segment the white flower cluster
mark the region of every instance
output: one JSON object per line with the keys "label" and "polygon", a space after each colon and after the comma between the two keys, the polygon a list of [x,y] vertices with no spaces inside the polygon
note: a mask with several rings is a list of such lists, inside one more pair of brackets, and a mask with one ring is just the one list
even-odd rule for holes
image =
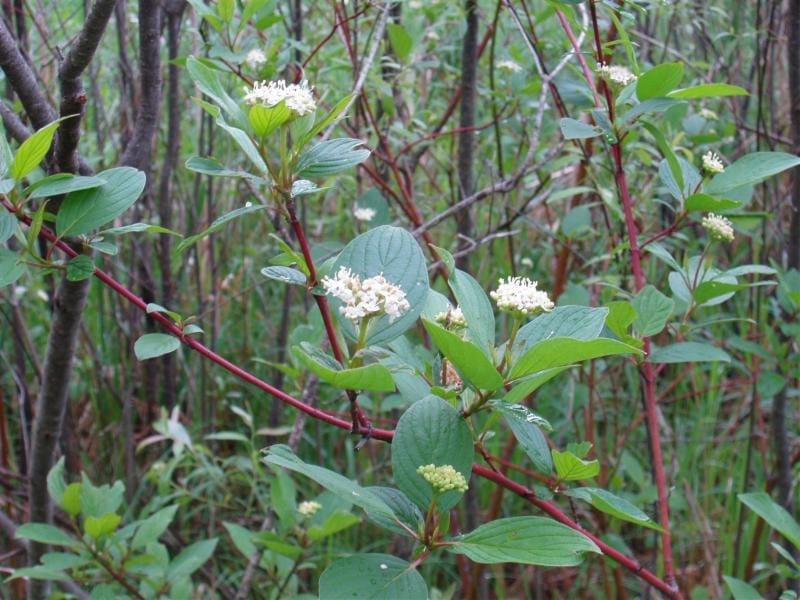
{"label": "white flower cluster", "polygon": [[512,73],[517,73],[521,71],[522,67],[517,63],[511,60],[502,60],[498,61],[496,65],[499,70],[506,71]]}
{"label": "white flower cluster", "polygon": [[433,464],[429,464],[424,466],[420,466],[417,471],[431,486],[436,493],[443,493],[451,490],[466,491],[468,487],[465,477],[450,465],[437,466]]}
{"label": "white flower cluster", "polygon": [[731,242],[734,238],[734,232],[731,221],[724,217],[710,212],[707,216],[702,219],[702,225],[708,232],[712,239],[725,242]]}
{"label": "white flower cluster", "polygon": [[304,501],[299,504],[297,509],[300,514],[307,517],[311,517],[322,508],[321,504],[315,501]]}
{"label": "white flower cluster", "polygon": [[250,105],[259,104],[268,107],[273,107],[284,101],[285,106],[300,116],[308,114],[316,110],[316,103],[312,93],[312,89],[305,80],[299,84],[288,84],[283,80],[269,82],[263,81],[255,82],[252,89],[246,89],[245,102]]}
{"label": "white flower cluster", "polygon": [[724,165],[719,155],[711,151],[708,151],[702,157],[702,167],[707,173],[714,174],[722,173],[724,170]]}
{"label": "white flower cluster", "polygon": [[597,68],[597,71],[600,77],[611,83],[617,84],[622,86],[626,86],[636,80],[637,78],[627,67],[616,65],[609,65],[601,63]]}
{"label": "white flower cluster", "polygon": [[257,70],[267,62],[267,58],[264,52],[260,49],[255,48],[249,51],[245,58],[245,62],[249,68],[253,70]]}
{"label": "white flower cluster", "polygon": [[375,209],[367,207],[362,207],[356,206],[353,211],[353,215],[358,221],[369,222],[375,217],[377,213]]}
{"label": "white flower cluster", "polygon": [[537,289],[538,282],[522,277],[511,277],[506,280],[500,278],[497,290],[490,292],[490,296],[495,300],[499,309],[504,312],[514,313],[521,316],[533,315],[552,310],[554,305],[545,292]]}
{"label": "white flower cluster", "polygon": [[466,320],[461,308],[459,307],[454,308],[450,307],[447,311],[443,311],[435,315],[435,320],[447,328],[461,329],[467,326]]}
{"label": "white flower cluster", "polygon": [[344,303],[339,310],[344,317],[356,323],[363,319],[382,314],[388,315],[391,322],[409,310],[410,306],[405,294],[401,288],[385,279],[382,274],[362,280],[347,267],[341,267],[334,277],[325,277],[321,282],[327,294],[335,296]]}

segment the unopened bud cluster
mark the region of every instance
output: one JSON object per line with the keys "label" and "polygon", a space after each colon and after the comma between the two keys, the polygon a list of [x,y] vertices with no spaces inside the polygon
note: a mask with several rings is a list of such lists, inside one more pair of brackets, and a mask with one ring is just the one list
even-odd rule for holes
{"label": "unopened bud cluster", "polygon": [[724,165],[719,155],[711,151],[709,151],[702,156],[702,166],[703,170],[710,174],[716,174],[724,172]]}
{"label": "unopened bud cluster", "polygon": [[339,310],[344,317],[356,323],[363,319],[384,314],[392,321],[409,311],[410,306],[405,294],[399,286],[390,282],[381,274],[363,280],[346,267],[341,267],[334,277],[325,277],[321,282],[327,294],[331,295],[341,300],[343,304]]}
{"label": "unopened bud cluster", "polygon": [[456,490],[464,493],[468,488],[465,477],[450,465],[437,466],[433,464],[428,465],[420,466],[417,471],[431,486],[436,493],[443,493],[452,490]]}
{"label": "unopened bud cluster", "polygon": [[523,277],[513,277],[506,279],[500,279],[498,289],[489,293],[501,311],[510,313],[520,316],[528,316],[550,311],[554,308],[554,304],[544,291],[538,290],[537,282]]}
{"label": "unopened bud cluster", "polygon": [[305,80],[299,84],[288,84],[283,80],[269,82],[263,81],[254,83],[252,89],[246,89],[245,102],[250,105],[262,105],[268,107],[273,107],[283,102],[287,108],[294,112],[298,117],[314,112],[316,108],[316,102],[313,96],[311,88]]}
{"label": "unopened bud cluster", "polygon": [[304,501],[299,504],[297,509],[300,514],[307,517],[310,517],[317,513],[322,507],[322,505],[315,501]]}
{"label": "unopened bud cluster", "polygon": [[636,80],[637,78],[627,67],[615,65],[607,65],[602,63],[597,67],[597,71],[601,78],[608,82],[622,86],[626,86]]}
{"label": "unopened bud cluster", "polygon": [[707,216],[702,219],[702,225],[709,234],[712,239],[725,242],[731,242],[734,238],[734,230],[731,221],[724,217],[710,212]]}
{"label": "unopened bud cluster", "polygon": [[375,209],[367,207],[360,207],[356,206],[353,211],[353,215],[356,220],[364,222],[369,222],[375,217],[377,213]]}
{"label": "unopened bud cluster", "polygon": [[464,329],[467,325],[467,321],[460,307],[451,308],[451,306],[447,311],[443,311],[435,315],[435,320],[446,328],[449,329]]}

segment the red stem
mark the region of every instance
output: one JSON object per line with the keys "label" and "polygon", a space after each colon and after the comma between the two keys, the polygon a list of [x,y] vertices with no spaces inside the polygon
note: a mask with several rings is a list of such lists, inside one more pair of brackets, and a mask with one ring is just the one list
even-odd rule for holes
{"label": "red stem", "polygon": [[[657,488],[658,500],[659,523],[663,529],[662,536],[663,567],[666,581],[677,597],[681,597],[676,584],[673,564],[667,487],[664,469],[658,418],[658,401],[656,391],[656,372],[652,363],[643,362],[640,368],[644,383],[646,421],[649,435],[655,484]],[[614,179],[623,208],[630,249],[631,261],[635,290],[639,291],[647,284],[641,264],[641,253],[638,241],[638,233],[633,211],[633,203],[628,186],[623,164],[621,142],[611,144],[614,167]],[[597,104],[599,100],[594,81],[589,71],[575,37],[565,16],[557,11],[561,23],[582,66],[586,78]],[[595,10],[591,12],[598,61],[602,62],[604,58],[600,44],[599,29]],[[606,86],[606,100],[608,105],[610,118],[613,124],[613,98]],[[650,339],[646,336],[643,340],[643,350],[647,356],[650,351]]]}
{"label": "red stem", "polygon": [[[670,597],[679,598],[679,593],[665,582],[643,567],[634,559],[626,556],[604,543],[568,517],[554,504],[537,498],[533,491],[497,472],[474,463],[471,469],[475,474],[495,482],[539,508],[558,521],[592,539],[604,554]],[[197,340],[184,334],[180,328],[163,314],[155,312],[147,315],[161,325],[163,329],[176,337],[186,346],[202,355],[244,381],[251,384],[314,418],[343,429],[351,429],[351,423],[327,412],[313,407],[295,398],[227,360]],[[143,311],[147,311],[147,303],[123,285],[100,269],[96,267],[93,274],[105,285]],[[46,227],[41,228],[39,235],[71,258],[79,254]],[[26,225],[30,225],[31,219],[3,197],[0,203]],[[371,429],[371,438],[391,443],[395,431],[380,429]]]}
{"label": "red stem", "polygon": [[[289,216],[291,225],[298,240],[309,274],[308,289],[315,301],[320,312],[334,357],[341,365],[345,367],[345,360],[336,334],[330,309],[326,296],[313,293],[313,289],[318,283],[316,270],[308,241],[304,229],[297,216],[293,199],[288,198],[285,203]],[[351,390],[347,390],[347,395],[350,402],[352,421],[352,433],[368,433],[371,429],[370,423],[358,404],[355,393]]]}

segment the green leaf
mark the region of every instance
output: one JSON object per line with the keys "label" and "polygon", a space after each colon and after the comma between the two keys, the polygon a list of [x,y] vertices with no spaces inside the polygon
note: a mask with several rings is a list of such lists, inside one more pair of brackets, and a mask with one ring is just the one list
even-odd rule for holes
{"label": "green leaf", "polygon": [[36,566],[23,568],[13,570],[13,575],[4,581],[8,582],[22,578],[35,580],[58,581],[70,581],[70,577],[61,570],[56,568],[52,568],[39,565]]}
{"label": "green leaf", "polygon": [[409,58],[413,45],[413,40],[403,26],[397,23],[388,23],[386,27],[387,34],[393,51],[401,61],[406,62]]}
{"label": "green leaf", "polygon": [[720,212],[739,207],[742,203],[739,201],[722,198],[718,198],[704,193],[696,193],[686,198],[684,207],[687,212]]}
{"label": "green leaf", "polygon": [[676,88],[682,82],[684,71],[684,64],[681,62],[674,62],[657,65],[652,68],[640,76],[637,81],[636,88],[636,93],[639,100],[644,101],[653,98],[665,96]]}
{"label": "green leaf", "polygon": [[[672,176],[670,179],[674,182],[674,187],[678,190],[684,189],[684,182],[682,168],[682,163],[679,163],[678,158],[674,151],[670,142],[668,142],[663,132],[655,124],[643,119],[641,122],[642,126],[653,136],[659,149],[664,156],[669,170]],[[659,172],[663,181],[665,178],[661,171],[661,165],[659,165]]]}
{"label": "green leaf", "polygon": [[701,305],[721,296],[749,287],[749,284],[728,283],[723,281],[715,280],[701,282],[693,291],[693,296],[697,304]]}
{"label": "green leaf", "polygon": [[47,552],[41,557],[42,566],[52,569],[68,569],[77,567],[89,563],[89,557],[74,554],[67,552]]}
{"label": "green leaf", "polygon": [[94,262],[89,256],[83,255],[79,255],[69,260],[66,266],[66,278],[70,281],[81,281],[89,278],[94,274],[95,266]]}
{"label": "green leaf", "polygon": [[338,362],[308,342],[303,342],[293,348],[295,355],[305,367],[315,374],[322,380],[340,389],[386,392],[395,391],[395,385],[390,371],[383,365],[379,363],[374,363],[356,368],[342,369]]}
{"label": "green leaf", "polygon": [[370,515],[371,519],[381,526],[401,535],[410,536],[409,532],[398,524],[398,522],[403,524],[412,531],[417,532],[423,527],[424,516],[418,507],[400,490],[393,488],[374,486],[365,488],[385,502],[394,513],[394,517],[390,519],[384,515],[376,514]]}
{"label": "green leaf", "polygon": [[261,274],[270,279],[295,285],[305,285],[307,281],[306,275],[300,271],[289,267],[279,266],[270,266],[265,268],[261,269]]}
{"label": "green leaf", "polygon": [[26,539],[44,544],[73,547],[78,545],[78,541],[60,529],[52,525],[41,523],[25,523],[17,528],[15,536],[18,539]]}
{"label": "green leaf", "polygon": [[587,340],[598,338],[602,331],[609,310],[603,307],[595,308],[580,306],[561,306],[554,309],[550,312],[541,314],[518,330],[514,351],[525,350],[536,344],[549,338],[560,337]]}
{"label": "green leaf", "polygon": [[86,517],[83,524],[84,531],[93,539],[97,539],[109,535],[114,532],[121,521],[121,517],[114,513],[109,513],[99,517]]}
{"label": "green leaf", "polygon": [[552,448],[552,459],[559,479],[565,481],[572,481],[592,478],[596,476],[600,473],[600,466],[598,460],[592,460],[586,461],[578,457],[572,452],[568,450],[562,452]]}
{"label": "green leaf", "polygon": [[185,163],[186,168],[194,172],[212,176],[249,178],[254,180],[263,182],[263,179],[245,171],[235,170],[227,168],[218,161],[209,157],[191,156]]}
{"label": "green leaf", "polygon": [[525,406],[517,404],[509,404],[502,401],[492,402],[493,409],[501,412],[512,431],[519,445],[528,456],[537,470],[548,475],[552,472],[553,464],[548,443],[540,427],[552,432],[552,427],[546,420],[532,412]]}
{"label": "green leaf", "polygon": [[264,460],[267,464],[285,468],[305,475],[340,498],[362,508],[369,514],[380,514],[394,519],[393,510],[378,496],[367,489],[337,473],[319,466],[305,463],[295,455],[287,445],[274,445],[268,449]]}
{"label": "green leaf", "polygon": [[242,150],[251,162],[257,169],[259,174],[263,175],[268,172],[267,166],[257,148],[245,131],[236,127],[229,125],[220,117],[216,121],[217,125],[228,133]]}
{"label": "green leaf", "polygon": [[723,575],[723,579],[733,595],[733,600],[763,600],[763,598],[756,588],[755,588],[748,583],[739,579],[729,576]]}
{"label": "green leaf", "polygon": [[485,351],[487,356],[491,356],[491,350],[494,346],[495,336],[495,320],[492,305],[482,286],[470,275],[463,271],[456,270],[447,281],[467,321],[467,337]]}
{"label": "green leaf", "polygon": [[63,507],[63,498],[67,485],[64,476],[65,469],[64,464],[64,458],[63,455],[49,471],[46,479],[48,492],[50,496],[58,506]]}
{"label": "green leaf", "polygon": [[768,525],[779,532],[800,550],[800,526],[796,520],[781,506],[772,500],[768,494],[764,492],[755,492],[751,493],[737,494],[738,499],[766,521]]}
{"label": "green leaf", "polygon": [[[403,414],[398,423],[392,443],[392,467],[396,484],[417,506],[426,511],[433,496],[432,488],[417,471],[418,467],[433,464],[437,466],[450,465],[468,481],[470,476],[473,456],[473,440],[466,422],[450,404],[437,396],[429,396],[416,402]],[[446,510],[454,506],[464,493],[452,490],[438,497],[437,504],[439,510]]]}
{"label": "green leaf", "polygon": [[363,144],[361,140],[346,138],[340,138],[322,142],[303,152],[298,158],[294,168],[296,176],[307,178],[321,177],[337,173],[365,161],[370,156],[370,151],[365,149],[356,150],[355,148]]}
{"label": "green leaf", "polygon": [[747,185],[752,185],[800,164],[800,157],[795,155],[782,152],[754,152],[744,156],[725,168],[723,172],[716,175],[709,183],[704,186],[704,191],[710,194],[720,194]]}
{"label": "green leaf", "polygon": [[98,175],[107,182],[98,187],[69,193],[59,209],[56,219],[56,231],[60,237],[81,235],[104,225],[125,212],[138,199],[145,187],[146,178],[144,173],[131,167],[119,167],[103,171]]}
{"label": "green leaf", "polygon": [[626,301],[614,301],[607,305],[609,312],[606,322],[608,329],[623,341],[628,341],[628,329],[636,319],[636,312],[631,303]]}
{"label": "green leaf", "polygon": [[234,0],[218,0],[217,5],[217,14],[219,15],[223,22],[228,23],[232,21],[234,13],[235,5]]}
{"label": "green leaf", "polygon": [[[701,176],[695,167],[682,158],[676,158],[676,164],[672,164],[667,158],[659,163],[659,176],[669,192],[675,199],[680,201],[691,195],[697,188],[702,180]],[[675,177],[676,167],[680,174],[680,179]],[[679,181],[683,181],[682,187]]]}
{"label": "green leaf", "polygon": [[295,114],[283,101],[274,106],[269,107],[259,104],[253,105],[249,112],[249,120],[257,136],[262,138],[268,135],[293,118]]}
{"label": "green leaf", "polygon": [[473,531],[456,539],[452,545],[445,546],[448,551],[465,555],[474,562],[486,564],[509,562],[553,567],[560,566],[574,566],[583,562],[583,554],[587,552],[600,553],[600,550],[592,540],[577,531],[548,518],[528,516],[497,519],[480,526]]}
{"label": "green leaf", "polygon": [[513,387],[506,394],[503,399],[505,402],[514,403],[523,401],[527,396],[547,382],[562,372],[575,365],[566,365],[545,370],[522,378],[515,381]]}
{"label": "green leaf", "polygon": [[202,566],[212,555],[217,544],[217,538],[197,542],[183,549],[170,563],[167,575],[167,579],[173,579],[185,576],[189,576]]}
{"label": "green leaf", "polygon": [[66,173],[59,173],[41,179],[30,186],[24,191],[24,195],[30,199],[42,198],[66,194],[70,192],[95,188],[100,186],[106,183],[105,179],[99,177],[77,176]]}
{"label": "green leaf", "polygon": [[702,84],[670,92],[668,97],[682,99],[691,99],[715,97],[737,96],[748,95],[747,90],[738,86],[721,83],[712,83],[708,84]]}
{"label": "green leaf", "polygon": [[81,511],[84,518],[89,517],[102,517],[107,514],[116,512],[123,502],[125,486],[121,481],[116,481],[113,486],[105,484],[98,486],[93,485],[91,481],[85,473],[83,473],[81,484]]}
{"label": "green leaf", "polygon": [[[332,266],[331,273],[335,274],[342,267],[347,267],[363,279],[382,274],[389,281],[402,289],[410,306],[406,313],[392,321],[386,315],[370,320],[366,340],[368,344],[385,344],[400,336],[414,324],[424,307],[429,287],[428,273],[422,251],[414,237],[406,229],[390,226],[381,226],[369,230],[353,239],[342,251]],[[340,319],[340,326],[346,336],[353,340],[357,340],[357,334],[351,321],[347,319]],[[331,304],[337,313],[342,302],[331,296]]]}
{"label": "green leaf", "polygon": [[35,169],[45,157],[50,149],[56,131],[60,123],[61,119],[49,124],[36,131],[21,144],[17,150],[10,168],[10,176],[15,180],[19,181]]}
{"label": "green leaf", "polygon": [[142,361],[164,355],[175,351],[180,347],[181,343],[179,339],[171,335],[160,333],[146,334],[137,339],[134,345],[134,352],[138,360]]}
{"label": "green leaf", "polygon": [[186,63],[186,67],[195,83],[201,91],[215,101],[229,116],[233,117],[233,122],[239,124],[245,124],[245,118],[239,103],[230,97],[218,79],[218,73],[202,63],[193,56],[188,56]]}
{"label": "green leaf", "polygon": [[504,380],[494,365],[480,348],[471,342],[450,331],[431,321],[423,320],[424,327],[430,336],[432,341],[441,352],[459,371],[465,379],[479,389],[488,390],[497,390],[503,386]]}
{"label": "green leaf", "polygon": [[314,126],[298,141],[297,148],[303,148],[312,139],[343,116],[342,113],[351,101],[353,94],[348,94],[337,102],[335,106],[331,110],[325,117],[316,121]]}
{"label": "green leaf", "polygon": [[730,356],[723,350],[706,343],[694,342],[680,342],[666,346],[654,348],[646,360],[652,363],[673,363],[696,362],[714,362],[718,361],[727,362],[731,361]]}
{"label": "green leaf", "polygon": [[21,277],[25,270],[25,266],[21,261],[21,256],[17,253],[0,246],[0,287],[11,284]]}
{"label": "green leaf", "polygon": [[146,223],[134,223],[132,224],[107,229],[99,232],[98,235],[109,236],[122,235],[132,233],[145,232],[160,233],[178,236],[182,237],[182,235],[176,232],[160,226]]}
{"label": "green leaf", "polygon": [[596,137],[602,134],[602,128],[570,118],[562,118],[559,123],[564,138],[568,140],[577,139],[584,139]]}
{"label": "green leaf", "polygon": [[77,516],[81,511],[81,492],[82,484],[77,482],[69,484],[65,489],[63,496],[63,500],[62,507],[66,513],[73,517]]}
{"label": "green leaf", "polygon": [[140,524],[131,543],[131,549],[137,549],[144,548],[149,544],[157,541],[160,536],[164,533],[173,519],[178,507],[177,505],[171,505],[160,510],[151,515]]}
{"label": "green leaf", "polygon": [[637,332],[643,337],[648,337],[661,332],[664,328],[674,308],[674,301],[663,294],[652,285],[647,285],[633,298],[632,305],[637,315],[633,325]]}
{"label": "green leaf", "polygon": [[0,244],[5,243],[13,235],[17,228],[17,219],[14,214],[8,212],[4,209],[0,209]]}
{"label": "green leaf", "polygon": [[518,379],[530,374],[552,368],[607,356],[630,354],[641,354],[640,350],[627,344],[607,338],[599,338],[588,340],[560,337],[543,340],[529,347],[514,363],[510,375],[511,380]]}
{"label": "green leaf", "polygon": [[222,522],[228,532],[235,547],[244,557],[248,558],[254,554],[258,550],[253,541],[255,533],[237,524],[229,522]]}
{"label": "green leaf", "polygon": [[426,584],[421,575],[404,560],[387,554],[356,554],[333,563],[321,574],[319,582],[319,600],[338,600],[345,598],[356,600],[427,600],[429,596]]}
{"label": "green leaf", "polygon": [[619,497],[604,489],[587,487],[580,487],[566,492],[571,496],[588,502],[597,509],[619,519],[659,531],[664,530],[644,512],[624,498]]}
{"label": "green leaf", "polygon": [[235,219],[267,208],[267,205],[250,205],[235,209],[215,219],[208,228],[181,241],[175,248],[174,252],[179,253],[190,247],[205,237],[223,228],[229,222]]}
{"label": "green leaf", "polygon": [[[667,98],[650,98],[650,99],[640,102],[627,111],[617,121],[618,126],[623,126],[646,114],[657,113],[661,113],[666,111],[676,105],[682,103],[678,100]],[[660,149],[663,144],[657,142]]]}
{"label": "green leaf", "polygon": [[307,533],[309,537],[312,541],[318,541],[324,539],[353,526],[359,523],[361,519],[353,514],[341,511],[337,511],[332,514],[325,520],[321,526],[313,526],[308,528]]}

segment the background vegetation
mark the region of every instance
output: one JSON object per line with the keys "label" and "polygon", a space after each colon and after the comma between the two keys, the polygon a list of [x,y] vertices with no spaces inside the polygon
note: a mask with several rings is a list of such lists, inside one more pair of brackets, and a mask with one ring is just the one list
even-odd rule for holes
{"label": "background vegetation", "polygon": [[[418,565],[431,598],[497,598],[790,597],[797,580],[798,405],[798,314],[800,304],[800,174],[794,167],[800,147],[800,3],[795,0],[750,2],[446,1],[404,2],[266,0],[41,2],[8,0],[0,33],[5,138],[0,267],[0,557],[4,576],[38,562],[54,532],[15,536],[23,523],[52,521],[60,530],[95,541],[0,584],[9,597],[47,597],[46,580],[64,579],[56,589],[80,597],[296,597],[320,592],[320,576],[336,561],[357,552],[384,553],[414,563],[413,541],[386,530],[314,478],[263,463],[262,448],[283,443],[301,458],[369,486],[394,485],[389,431],[421,394],[413,385],[360,394],[357,401],[325,382],[292,348],[303,342],[328,350],[320,295],[261,273],[266,266],[303,265],[304,238],[322,274],[355,236],[388,224],[409,231],[425,254],[431,288],[463,303],[453,285],[456,269],[470,274],[488,294],[503,276],[534,278],[558,306],[608,307],[604,334],[650,353],[690,342],[648,363],[633,356],[575,357],[568,370],[517,399],[550,423],[547,445],[572,451],[598,470],[578,479],[647,513],[631,522],[598,501],[565,494],[569,478],[542,466],[499,413],[480,418],[471,488],[448,513],[453,536],[502,517],[545,514],[577,524],[607,545],[575,566],[547,567],[520,559],[483,565],[449,553],[433,553]],[[248,155],[215,117],[227,96],[239,104],[254,81],[277,79],[313,84],[320,120],[343,99],[344,117],[313,136],[360,139],[370,152],[335,175],[313,177],[321,191],[292,199],[255,176]],[[47,234],[70,204],[64,187],[37,194],[30,186],[56,172],[102,177],[117,167],[136,168],[143,179],[113,180],[108,189],[142,191],[128,211],[66,236],[59,249]],[[464,407],[437,374],[442,366],[430,329],[418,322],[393,347],[442,396]],[[20,143],[58,118],[77,114],[61,122],[42,165],[22,173]],[[170,354],[139,362],[133,343],[165,326],[182,341]],[[700,221],[708,211],[726,213],[736,229],[733,243],[711,242]],[[639,81],[624,87],[597,73],[598,64],[625,65]],[[721,154],[729,180],[714,184],[701,159],[709,151]],[[92,264],[63,262],[69,249],[85,254],[118,285],[90,278]],[[91,230],[144,222],[159,228],[88,235]],[[505,342],[514,326],[498,314],[492,335]],[[323,507],[310,517],[297,510],[300,502],[314,500]],[[356,208],[373,208],[372,220],[356,219]],[[728,276],[698,292],[698,285],[727,271]],[[117,548],[107,540],[128,525]],[[69,493],[97,498],[73,505]],[[84,475],[82,492],[67,492]]]}

